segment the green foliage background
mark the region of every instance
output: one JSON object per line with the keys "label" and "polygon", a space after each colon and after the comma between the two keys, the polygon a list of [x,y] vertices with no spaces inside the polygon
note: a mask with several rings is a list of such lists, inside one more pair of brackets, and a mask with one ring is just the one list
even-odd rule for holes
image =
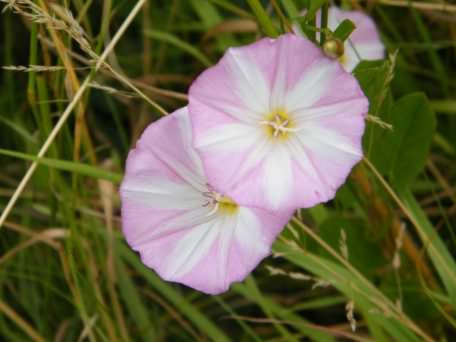
{"label": "green foliage background", "polygon": [[[162,115],[186,104],[187,87],[198,73],[218,60],[228,47],[249,43],[264,35],[275,36],[297,23],[312,37],[313,32],[298,13],[306,7],[310,15],[327,4],[324,0],[229,1],[223,0],[105,0],[15,1],[1,0],[5,12],[0,16],[0,64],[11,67],[0,70],[0,211],[9,211],[6,206],[28,168],[36,162],[38,167],[0,229],[0,341],[194,341],[329,341],[344,340],[367,341],[451,341],[456,335],[455,190],[456,82],[456,4],[428,1],[344,1],[342,5],[363,9],[375,18],[391,56],[383,61],[362,62],[354,72],[370,101],[369,118],[364,140],[365,160],[358,165],[333,202],[297,212],[274,246],[274,256],[266,259],[244,283],[234,285],[225,295],[210,297],[178,285],[162,282],[126,245],[120,232],[118,188],[126,155],[145,126]],[[43,159],[36,156],[80,88],[87,76],[92,81],[56,135]],[[121,39],[98,71],[94,64],[118,33]],[[136,16],[131,15],[134,5],[143,4]],[[11,5],[19,6],[24,12],[14,14]],[[63,20],[66,25],[59,27],[54,20]],[[125,32],[120,28],[133,18]]]}

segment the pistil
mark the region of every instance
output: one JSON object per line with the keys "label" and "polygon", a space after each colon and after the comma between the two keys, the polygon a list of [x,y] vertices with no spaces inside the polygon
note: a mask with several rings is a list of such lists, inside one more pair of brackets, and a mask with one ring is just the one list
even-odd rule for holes
{"label": "pistil", "polygon": [[272,115],[268,115],[266,120],[260,121],[259,124],[267,127],[267,131],[272,137],[277,138],[286,138],[288,135],[288,133],[295,132],[298,130],[294,127],[292,120],[289,117],[286,112],[282,111],[275,111]]}
{"label": "pistil", "polygon": [[208,199],[205,204],[202,205],[205,207],[211,205],[213,206],[212,210],[207,214],[208,217],[218,212],[225,214],[234,214],[237,210],[238,206],[232,199],[228,197],[211,190],[208,191],[203,193],[203,196]]}

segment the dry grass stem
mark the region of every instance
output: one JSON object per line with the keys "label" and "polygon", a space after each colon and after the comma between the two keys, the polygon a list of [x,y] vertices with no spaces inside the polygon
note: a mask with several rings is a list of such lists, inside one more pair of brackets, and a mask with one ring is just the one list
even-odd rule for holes
{"label": "dry grass stem", "polygon": [[354,333],[356,331],[357,323],[357,322],[354,316],[354,310],[355,306],[354,301],[350,301],[352,300],[348,301],[345,307],[346,311],[346,315],[347,319],[350,324],[351,329]]}
{"label": "dry grass stem", "polygon": [[39,233],[34,234],[31,238],[17,245],[6,253],[0,256],[0,264],[5,262],[21,251],[37,243],[45,241],[55,249],[58,249],[60,245],[53,240],[66,238],[68,236],[68,232],[66,229],[56,228],[54,229],[47,229]]}
{"label": "dry grass stem", "polygon": [[46,342],[46,340],[30,325],[23,319],[11,308],[2,301],[0,299],[0,311],[10,319],[30,337],[30,339],[36,342]]}
{"label": "dry grass stem", "polygon": [[[67,69],[63,66],[56,66],[34,65],[25,66],[17,65],[19,66],[11,65],[9,66],[3,66],[2,68],[6,70],[12,71],[31,72],[53,72],[66,70]],[[89,67],[86,67],[82,68],[75,68],[75,70],[85,70],[90,69]]]}
{"label": "dry grass stem", "polygon": [[391,131],[393,131],[393,125],[390,124],[384,121],[379,117],[375,115],[368,114],[366,118],[367,121],[375,124],[382,128],[387,129]]}

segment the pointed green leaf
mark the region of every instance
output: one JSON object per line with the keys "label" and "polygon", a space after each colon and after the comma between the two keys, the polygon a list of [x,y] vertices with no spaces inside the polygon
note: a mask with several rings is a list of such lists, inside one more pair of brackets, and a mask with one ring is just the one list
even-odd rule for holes
{"label": "pointed green leaf", "polygon": [[421,93],[416,93],[405,96],[394,104],[389,114],[389,121],[393,126],[393,130],[383,130],[383,134],[377,137],[373,144],[373,149],[371,155],[372,160],[379,170],[390,177],[391,182],[398,188],[403,189],[412,182],[424,167],[425,163],[434,133],[436,124],[434,114],[425,95]]}

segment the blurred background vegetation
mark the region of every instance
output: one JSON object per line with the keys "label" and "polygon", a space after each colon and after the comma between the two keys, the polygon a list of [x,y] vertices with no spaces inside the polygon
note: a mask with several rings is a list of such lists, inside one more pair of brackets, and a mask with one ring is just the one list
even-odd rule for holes
{"label": "blurred background vegetation", "polygon": [[[365,137],[366,159],[357,166],[333,202],[297,213],[275,244],[273,257],[266,259],[244,283],[235,285],[228,293],[213,297],[163,281],[140,263],[138,256],[125,245],[120,228],[118,188],[126,155],[146,125],[168,112],[185,105],[187,88],[196,75],[219,59],[228,47],[249,43],[262,36],[264,26],[257,26],[258,5],[262,5],[275,28],[283,33],[305,8],[318,9],[326,0],[229,1],[225,0],[55,0],[0,0],[0,43],[0,118],[0,210],[6,219],[0,229],[0,341],[209,341],[342,341],[453,341],[456,335],[456,231],[456,162],[456,2],[435,0],[411,1],[391,0],[343,1],[344,7],[364,10],[376,20],[384,42],[392,55],[384,61],[363,63],[354,71],[371,103],[370,114],[379,120],[369,123]],[[14,206],[7,207],[10,197],[23,187],[23,192]],[[37,167],[31,179],[19,185],[28,169]]]}

